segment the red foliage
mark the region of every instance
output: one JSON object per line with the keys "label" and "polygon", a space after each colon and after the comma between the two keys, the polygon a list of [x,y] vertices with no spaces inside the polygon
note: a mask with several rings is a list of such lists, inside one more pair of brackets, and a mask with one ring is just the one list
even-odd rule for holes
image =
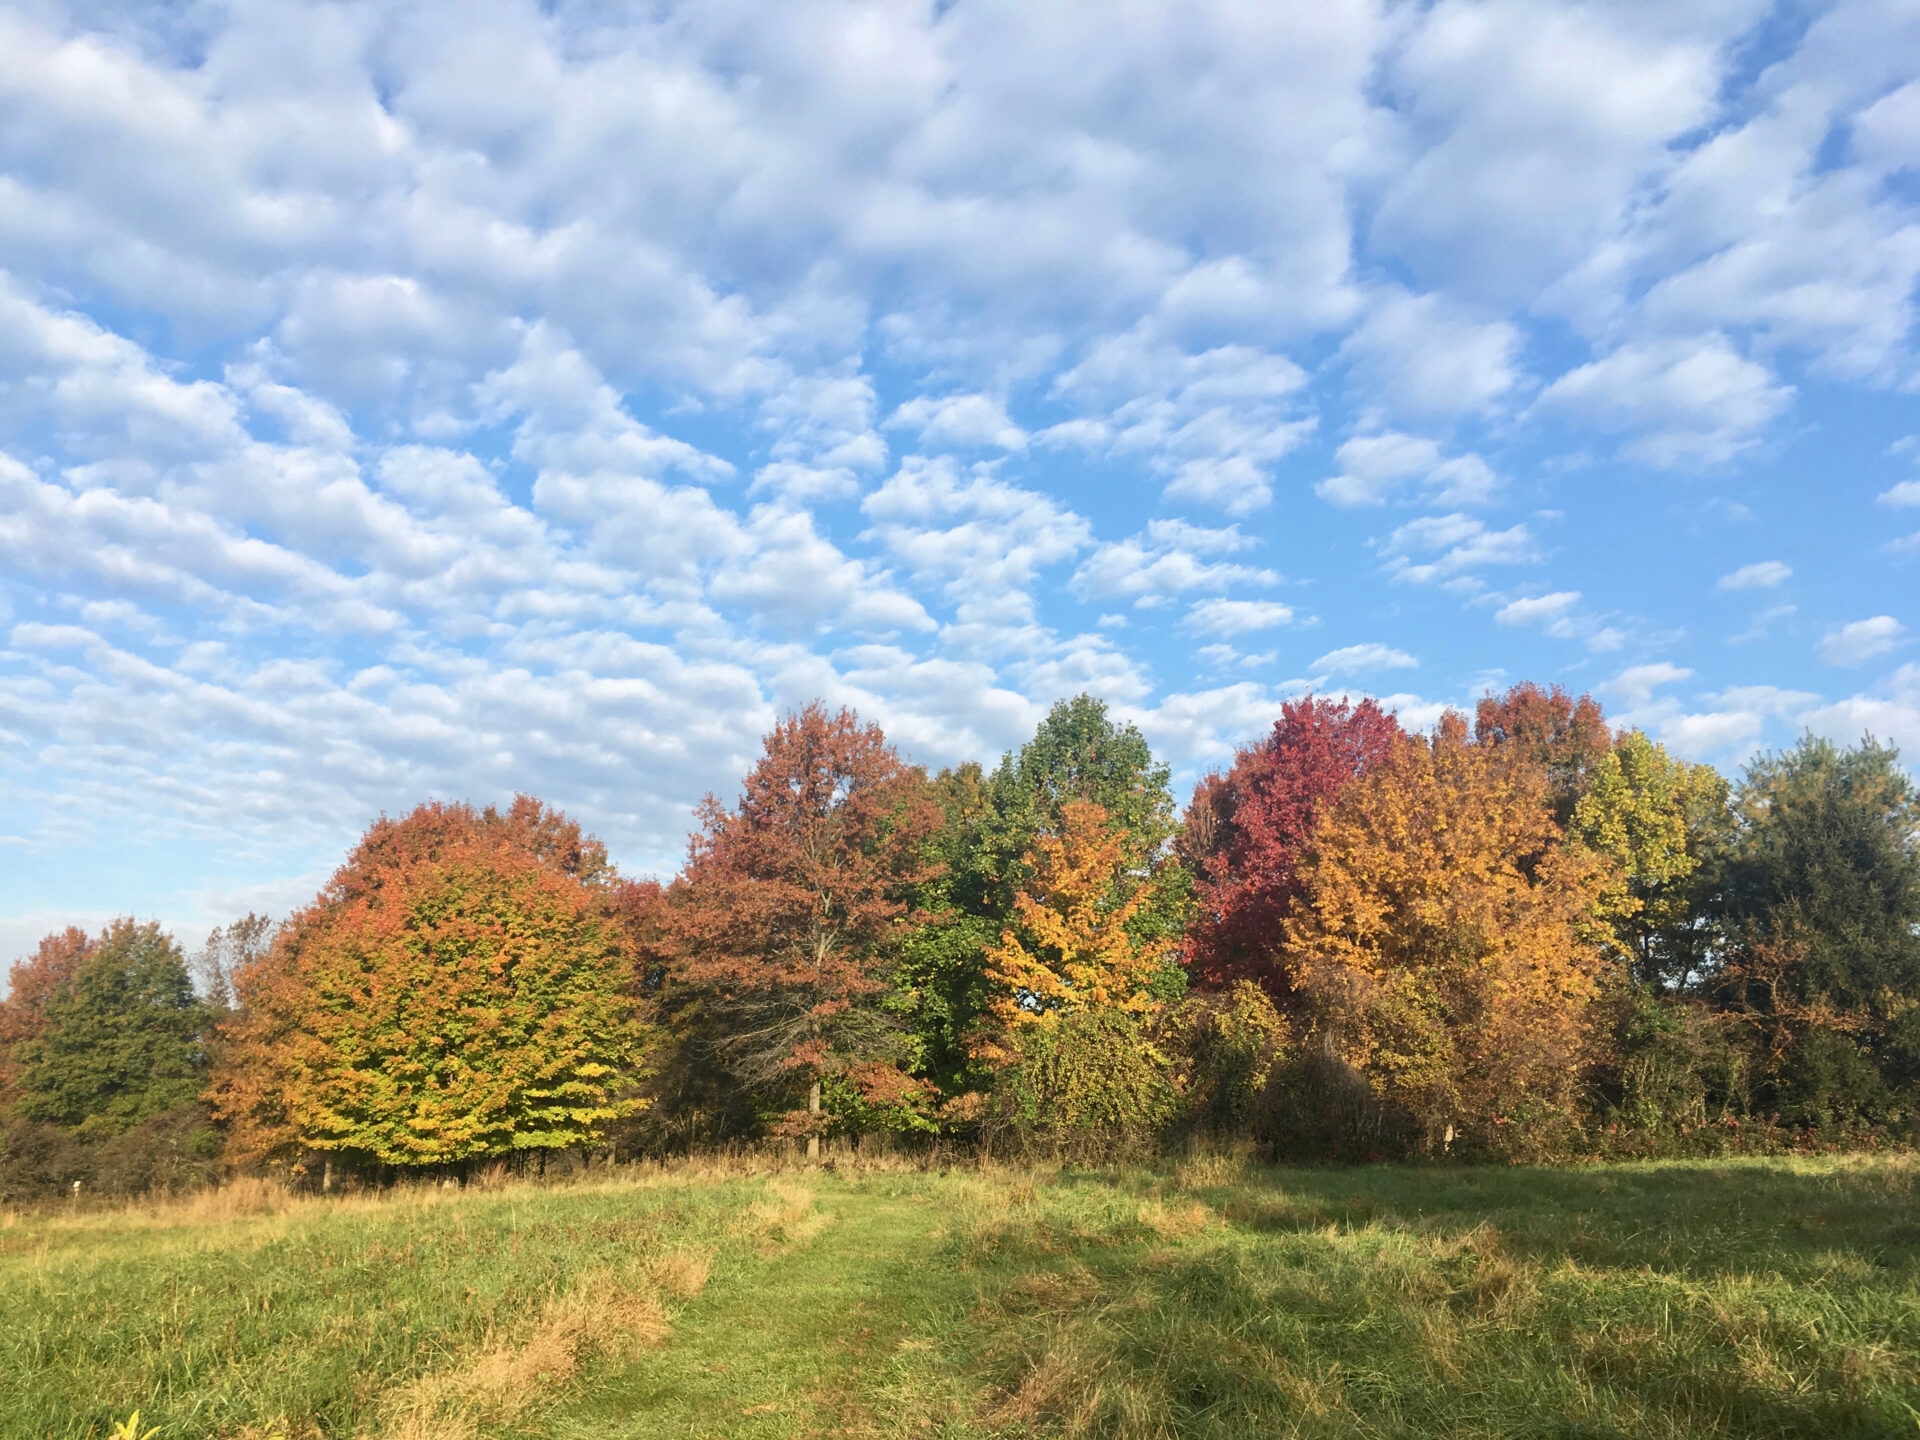
{"label": "red foliage", "polygon": [[18,1044],[40,1038],[46,1030],[46,1003],[70,982],[93,946],[83,929],[70,927],[42,938],[33,956],[16,961],[11,968],[8,994],[0,1003],[0,1105],[10,1100],[14,1081],[11,1054]]}
{"label": "red foliage", "polygon": [[1298,871],[1320,816],[1353,780],[1388,759],[1403,733],[1397,721],[1369,698],[1358,704],[1310,697],[1286,704],[1267,739],[1240,751],[1228,775],[1211,774],[1198,785],[1187,818],[1186,850],[1195,875],[1197,910],[1188,930],[1186,960],[1199,983],[1219,988],[1249,978],[1280,998],[1288,989],[1280,963],[1282,924],[1301,892]]}
{"label": "red foliage", "polygon": [[1557,800],[1558,818],[1563,824],[1595,767],[1611,748],[1614,741],[1599,704],[1586,694],[1576,698],[1557,684],[1548,689],[1530,681],[1517,684],[1499,697],[1488,695],[1478,703],[1474,731],[1475,742],[1492,746],[1513,745],[1547,771]]}
{"label": "red foliage", "polygon": [[735,1071],[750,1084],[767,1085],[786,1075],[813,1081],[875,1057],[890,1029],[877,1008],[906,928],[913,889],[936,873],[927,845],[942,823],[923,773],[903,762],[876,725],[862,725],[850,710],[830,715],[817,703],[784,720],[766,738],[764,756],[747,777],[738,806],[730,810],[712,795],[703,803],[685,874],[672,891],[663,919],[677,980],[709,996],[729,1022]]}

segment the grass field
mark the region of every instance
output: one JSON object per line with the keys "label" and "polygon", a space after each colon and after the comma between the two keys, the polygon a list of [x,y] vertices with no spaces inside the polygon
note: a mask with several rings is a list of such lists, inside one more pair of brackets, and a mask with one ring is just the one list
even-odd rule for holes
{"label": "grass field", "polygon": [[256,1186],[147,1209],[0,1216],[0,1436],[103,1437],[137,1407],[161,1437],[775,1436],[1920,1436],[1920,1220],[1912,1158],[1659,1164],[1571,1170],[1267,1169],[1205,1155],[1161,1171],[863,1170],[752,1176],[713,1167],[631,1172],[571,1185],[293,1200]]}

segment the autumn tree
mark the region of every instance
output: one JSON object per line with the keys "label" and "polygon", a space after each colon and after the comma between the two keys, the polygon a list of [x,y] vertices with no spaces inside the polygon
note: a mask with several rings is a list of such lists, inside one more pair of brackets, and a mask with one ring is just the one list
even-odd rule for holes
{"label": "autumn tree", "polygon": [[983,903],[1002,923],[1011,912],[1014,895],[1028,877],[1037,836],[1060,829],[1066,805],[1081,801],[1101,806],[1120,841],[1128,868],[1151,881],[1152,892],[1135,916],[1136,932],[1156,938],[1175,938],[1185,921],[1188,881],[1170,847],[1178,827],[1167,765],[1156,760],[1144,735],[1131,723],[1115,723],[1104,702],[1085,694],[1055,703],[1027,743],[1006,755],[985,782],[986,805],[976,857]]}
{"label": "autumn tree", "polygon": [[1433,736],[1397,739],[1391,759],[1357,780],[1322,818],[1301,876],[1304,892],[1285,923],[1288,960],[1323,1043],[1366,1077],[1381,1101],[1415,1119],[1430,1147],[1456,1132],[1481,1145],[1502,1146],[1501,1127],[1529,1110],[1565,1113],[1590,1048],[1592,1005],[1601,992],[1603,958],[1587,926],[1608,875],[1587,851],[1562,844],[1550,774],[1525,749],[1469,744],[1463,718],[1449,714]]}
{"label": "autumn tree", "polygon": [[605,1125],[638,1105],[629,1090],[642,1060],[644,1030],[636,1002],[633,949],[617,912],[605,850],[565,817],[522,795],[506,813],[459,804],[426,803],[402,819],[377,821],[312,905],[292,917],[267,951],[233,976],[240,1011],[226,1026],[215,1087],[217,1110],[232,1123],[241,1154],[296,1149],[359,1152],[391,1166],[460,1164],[481,1157],[596,1143]]}
{"label": "autumn tree", "polygon": [[817,1151],[825,1081],[862,1074],[875,1100],[883,1084],[868,1067],[901,1062],[908,1050],[903,1014],[887,1003],[904,941],[912,930],[916,892],[938,869],[927,848],[941,821],[923,773],[905,763],[874,724],[862,724],[849,709],[832,715],[816,702],[776,724],[734,807],[708,796],[683,874],[664,909],[674,980],[699,994],[723,1027],[722,1056],[741,1081],[758,1091],[804,1093],[805,1111],[790,1111],[784,1124]]}
{"label": "autumn tree", "polygon": [[1285,704],[1269,736],[1239,752],[1229,773],[1209,775],[1197,786],[1187,814],[1183,845],[1195,876],[1195,912],[1186,934],[1186,961],[1199,980],[1216,988],[1251,979],[1278,997],[1285,997],[1287,971],[1282,957],[1283,923],[1301,894],[1300,869],[1320,817],[1354,781],[1387,760],[1402,733],[1397,721],[1369,698],[1357,703],[1309,697]]}
{"label": "autumn tree", "polygon": [[1611,752],[1612,738],[1601,708],[1588,694],[1575,697],[1558,684],[1547,688],[1530,681],[1517,684],[1499,697],[1488,695],[1477,704],[1474,739],[1482,745],[1510,747],[1546,769],[1553,793],[1556,819],[1564,826],[1602,759]]}
{"label": "autumn tree", "polygon": [[84,930],[76,926],[43,937],[32,956],[16,961],[10,969],[8,993],[0,1002],[0,1110],[10,1107],[16,1099],[17,1067],[14,1057],[18,1047],[41,1038],[46,1030],[48,1002],[67,987],[93,944]]}
{"label": "autumn tree", "polygon": [[51,964],[31,978],[43,982],[77,958],[65,978],[42,993],[37,1032],[15,1046],[17,1111],[27,1119],[61,1127],[89,1138],[118,1135],[155,1115],[195,1100],[203,1086],[202,1043],[209,1014],[195,996],[179,946],[155,924],[117,919],[89,944],[74,931],[53,939]]}
{"label": "autumn tree", "polygon": [[1137,942],[1165,942],[1156,988],[1174,994],[1186,983],[1174,952],[1191,903],[1189,877],[1172,845],[1177,829],[1168,771],[1135,725],[1114,721],[1102,701],[1083,695],[1054,703],[1028,742],[1005,755],[991,773],[969,764],[936,776],[932,785],[945,820],[934,846],[941,862],[938,877],[920,897],[926,921],[909,941],[902,980],[913,1006],[922,1066],[950,1093],[986,1084],[990,1075],[974,1055],[969,1037],[984,1011],[988,990],[986,952],[1013,918],[1016,897],[1031,880],[1037,840],[1044,833],[1058,833],[1066,805],[1081,801],[1101,806],[1120,842],[1125,867],[1147,890],[1127,923]]}
{"label": "autumn tree", "polygon": [[1598,913],[1610,927],[1614,947],[1640,983],[1661,990],[1678,988],[1708,965],[1711,939],[1709,911],[1702,885],[1703,869],[1722,852],[1731,829],[1728,783],[1710,766],[1676,760],[1639,730],[1624,731],[1610,750],[1593,763],[1570,817],[1570,838],[1614,861],[1614,882],[1601,898]]}
{"label": "autumn tree", "polygon": [[1126,834],[1097,803],[1070,800],[1062,807],[1058,830],[1039,834],[1028,866],[1032,879],[1015,897],[1013,918],[987,952],[988,1019],[977,1048],[996,1059],[1024,1027],[1050,1025],[1075,1012],[1112,1010],[1141,1021],[1160,1007],[1153,986],[1172,942],[1138,938],[1130,931],[1131,921],[1152,895],[1147,883],[1128,866]]}

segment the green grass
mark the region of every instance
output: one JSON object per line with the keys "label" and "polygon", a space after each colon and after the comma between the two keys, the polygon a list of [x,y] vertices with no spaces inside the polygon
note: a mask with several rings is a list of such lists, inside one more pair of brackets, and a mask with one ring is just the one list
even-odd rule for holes
{"label": "green grass", "polygon": [[17,1215],[0,1225],[0,1436],[103,1436],[137,1406],[161,1436],[583,1437],[862,1435],[1337,1436],[1920,1436],[1920,1219],[1911,1158],[1647,1164],[1573,1170],[1269,1169],[1206,1156],[1157,1172],[859,1170],[757,1177],[711,1169],[632,1173],[568,1187],[274,1202],[266,1193],[98,1215]]}

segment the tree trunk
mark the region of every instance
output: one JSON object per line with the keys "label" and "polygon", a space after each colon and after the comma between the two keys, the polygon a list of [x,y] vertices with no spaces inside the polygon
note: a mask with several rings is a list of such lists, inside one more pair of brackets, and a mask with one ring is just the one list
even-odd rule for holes
{"label": "tree trunk", "polygon": [[322,1193],[327,1194],[331,1192],[332,1186],[332,1168],[330,1156],[323,1159]]}
{"label": "tree trunk", "polygon": [[[816,1079],[809,1092],[809,1113],[817,1118],[821,1108],[821,1083]],[[816,1129],[808,1134],[807,1156],[811,1160],[819,1159],[820,1152],[820,1139]]]}

